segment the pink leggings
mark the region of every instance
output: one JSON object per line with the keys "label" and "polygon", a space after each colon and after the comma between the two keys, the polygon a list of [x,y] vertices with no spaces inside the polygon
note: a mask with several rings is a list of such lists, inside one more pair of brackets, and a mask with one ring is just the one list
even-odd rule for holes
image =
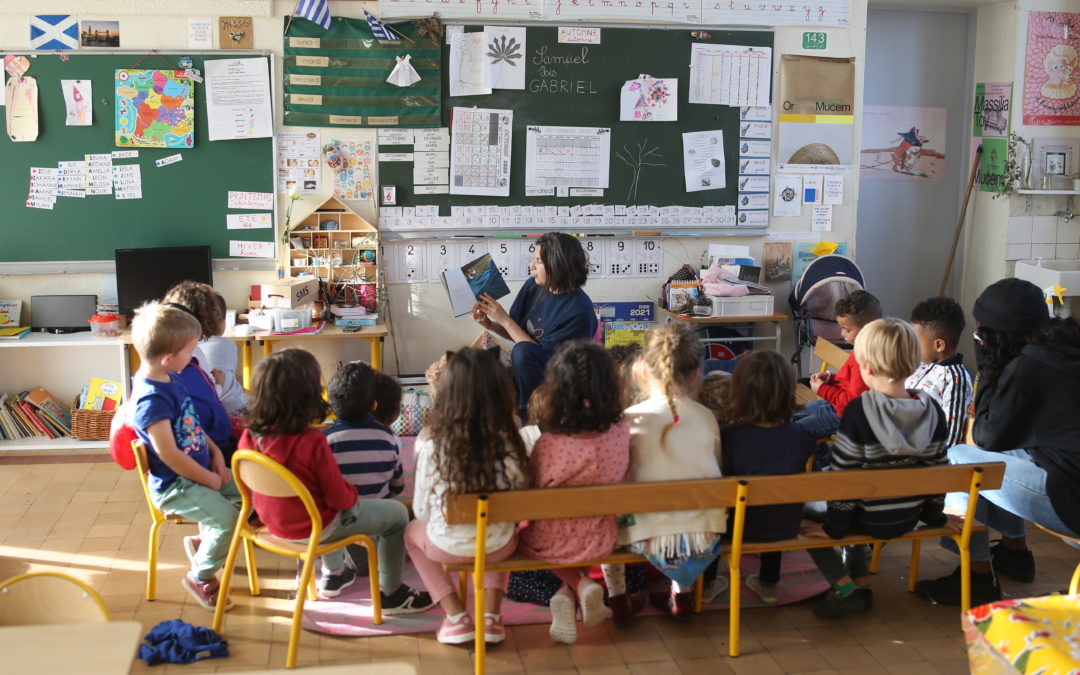
{"label": "pink leggings", "polygon": [[[443,568],[442,563],[460,564],[473,562],[474,558],[454,555],[446,552],[430,541],[426,531],[426,523],[414,520],[408,523],[405,532],[405,542],[408,553],[434,602],[438,602],[457,591],[449,573]],[[484,575],[484,588],[506,591],[509,578],[508,573],[489,572]],[[508,558],[517,549],[516,533],[513,539],[501,548],[487,554],[486,559],[493,562]]]}

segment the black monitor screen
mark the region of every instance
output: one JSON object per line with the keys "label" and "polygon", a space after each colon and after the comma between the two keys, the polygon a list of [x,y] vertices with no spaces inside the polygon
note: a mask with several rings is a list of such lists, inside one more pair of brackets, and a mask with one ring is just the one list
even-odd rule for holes
{"label": "black monitor screen", "polygon": [[115,249],[115,262],[119,310],[121,314],[130,314],[144,302],[161,299],[170,288],[180,282],[187,280],[212,284],[211,246],[191,246],[131,249]]}

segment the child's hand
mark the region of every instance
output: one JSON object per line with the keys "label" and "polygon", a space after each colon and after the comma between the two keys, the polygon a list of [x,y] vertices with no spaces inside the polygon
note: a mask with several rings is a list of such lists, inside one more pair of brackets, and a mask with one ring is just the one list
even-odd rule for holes
{"label": "child's hand", "polygon": [[219,386],[223,386],[225,382],[226,376],[225,372],[219,369],[212,369],[211,374],[215,382]]}
{"label": "child's hand", "polygon": [[212,453],[210,469],[220,480],[222,486],[229,483],[231,479],[229,472],[225,465],[223,457],[220,452]]}
{"label": "child's hand", "polygon": [[962,532],[965,520],[962,516],[947,514],[947,521],[945,527],[956,533]]}
{"label": "child's hand", "polygon": [[801,526],[800,529],[800,535],[813,538],[824,538],[828,537],[820,523],[809,523]]}
{"label": "child's hand", "polygon": [[221,476],[215,472],[208,472],[206,478],[201,484],[210,489],[216,491],[220,491],[224,483]]}

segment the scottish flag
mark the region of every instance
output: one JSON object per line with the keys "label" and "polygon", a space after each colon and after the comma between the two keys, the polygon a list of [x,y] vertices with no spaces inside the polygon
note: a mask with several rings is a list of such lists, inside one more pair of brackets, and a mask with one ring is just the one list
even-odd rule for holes
{"label": "scottish flag", "polygon": [[77,18],[73,15],[37,15],[30,18],[30,30],[31,48],[37,50],[56,50],[75,49],[78,45],[78,25]]}
{"label": "scottish flag", "polygon": [[315,23],[327,30],[331,29],[331,16],[328,4],[328,0],[299,0],[294,13]]}

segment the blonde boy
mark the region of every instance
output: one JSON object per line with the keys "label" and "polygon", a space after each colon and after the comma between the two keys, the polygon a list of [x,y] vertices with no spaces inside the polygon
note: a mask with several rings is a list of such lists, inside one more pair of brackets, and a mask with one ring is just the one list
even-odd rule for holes
{"label": "blonde boy", "polygon": [[[842,417],[830,458],[831,470],[898,468],[947,464],[947,422],[941,409],[927,392],[905,389],[905,381],[920,364],[920,343],[914,329],[901,319],[887,318],[873,321],[862,329],[855,340],[854,354],[862,379],[870,389],[848,404]],[[828,502],[824,523],[803,528],[803,535],[840,539],[850,532],[884,539],[894,538],[912,530],[921,522],[937,527],[945,526],[944,495],[928,495],[922,497]],[[844,547],[845,559],[833,548],[812,549],[811,555],[823,574],[833,585],[814,607],[816,616],[831,618],[869,608],[872,600],[865,546]]]}
{"label": "blonde boy", "polygon": [[200,526],[200,545],[190,554],[191,568],[182,581],[184,587],[204,609],[214,610],[220,584],[214,575],[224,562],[238,513],[232,500],[238,497],[220,450],[203,431],[190,398],[176,374],[188,365],[202,332],[199,321],[185,310],[152,301],[136,310],[132,328],[133,342],[143,364],[133,379],[131,402],[134,408],[133,425],[139,438],[147,445],[149,470],[148,481],[153,501],[161,510],[197,521]]}

